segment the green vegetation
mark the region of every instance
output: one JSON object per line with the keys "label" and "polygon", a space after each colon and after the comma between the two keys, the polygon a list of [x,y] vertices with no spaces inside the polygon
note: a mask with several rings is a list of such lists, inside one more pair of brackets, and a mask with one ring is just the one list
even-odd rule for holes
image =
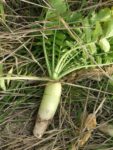
{"label": "green vegetation", "polygon": [[[53,79],[52,83],[47,84],[45,91],[40,108],[38,113],[36,122],[35,127],[33,132],[36,137],[42,137],[43,134],[54,115],[56,111],[59,101],[61,94],[61,82],[60,80],[67,75],[72,72],[80,69],[99,66],[103,66],[113,64],[113,52],[110,47],[110,43],[109,40],[111,40],[113,36],[113,29],[112,27],[113,23],[112,19],[113,15],[112,9],[106,8],[102,9],[97,13],[93,12],[91,15],[84,17],[81,13],[78,20],[73,17],[77,18],[78,13],[73,13],[68,9],[67,4],[64,0],[56,1],[50,0],[50,4],[52,7],[50,11],[49,9],[45,15],[45,20],[50,22],[44,24],[44,28],[49,28],[52,26],[57,26],[60,24],[65,27],[67,31],[63,30],[59,31],[56,29],[48,33],[51,35],[46,35],[47,31],[43,33],[42,38],[43,47],[42,48],[44,52],[44,57],[45,57],[48,74],[51,79]],[[73,18],[74,23],[72,24],[70,23]],[[67,13],[67,17],[62,17]],[[58,7],[62,5],[62,8]],[[72,29],[69,28],[74,28]]]}

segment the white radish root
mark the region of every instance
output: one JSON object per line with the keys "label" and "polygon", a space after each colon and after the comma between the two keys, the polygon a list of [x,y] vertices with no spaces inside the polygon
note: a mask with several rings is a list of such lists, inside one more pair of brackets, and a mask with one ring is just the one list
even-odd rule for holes
{"label": "white radish root", "polygon": [[46,130],[52,119],[57,109],[58,105],[59,104],[62,90],[61,83],[59,82],[49,82],[46,86],[43,97],[41,103],[37,116],[36,122],[35,125],[33,132],[34,136],[38,138],[41,138]]}

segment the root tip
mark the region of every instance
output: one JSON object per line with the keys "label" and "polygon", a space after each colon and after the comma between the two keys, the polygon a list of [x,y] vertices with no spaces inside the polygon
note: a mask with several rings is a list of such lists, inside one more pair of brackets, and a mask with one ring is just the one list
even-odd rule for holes
{"label": "root tip", "polygon": [[33,133],[34,136],[40,139],[40,137],[41,139],[44,134],[48,126],[50,121],[49,120],[45,120],[43,121],[37,121],[34,128]]}

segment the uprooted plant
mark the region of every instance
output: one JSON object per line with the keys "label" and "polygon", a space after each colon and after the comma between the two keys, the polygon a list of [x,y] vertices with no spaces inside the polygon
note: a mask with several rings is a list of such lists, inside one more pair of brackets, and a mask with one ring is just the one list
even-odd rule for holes
{"label": "uprooted plant", "polygon": [[[47,128],[50,123],[52,118],[53,118],[59,104],[62,92],[62,79],[72,72],[77,71],[81,69],[93,68],[97,67],[101,69],[102,66],[107,66],[113,64],[113,52],[112,48],[113,42],[113,10],[109,8],[105,8],[98,11],[98,13],[93,12],[90,14],[84,16],[81,12],[71,12],[67,3],[63,0],[50,0],[49,3],[50,9],[44,10],[43,15],[43,19],[45,19],[45,22],[43,26],[44,32],[42,33],[42,37],[38,39],[37,43],[38,47],[38,50],[42,51],[44,55],[45,59],[45,63],[47,68],[48,76],[50,80],[47,84],[45,88],[44,94],[39,109],[36,120],[35,126],[33,132],[34,136],[38,137],[42,137]],[[15,79],[25,79],[27,78],[17,77]],[[30,77],[26,79],[31,80],[34,78]],[[7,79],[9,78],[5,77],[0,80]],[[38,77],[33,79],[40,80]],[[14,79],[14,77],[10,77],[10,79]]]}
{"label": "uprooted plant", "polygon": [[[108,8],[103,9],[96,13],[92,14],[92,16],[88,16],[83,18],[82,15],[77,21],[77,15],[72,13],[68,10],[65,1],[57,1],[56,3],[50,0],[53,10],[47,11],[45,19],[51,22],[47,23],[43,27],[50,27],[53,25],[63,24],[67,31],[67,33],[65,30],[59,31],[56,29],[50,33],[50,36],[42,37],[43,43],[43,48],[46,61],[47,68],[50,78],[54,81],[47,83],[45,90],[40,107],[38,113],[36,122],[34,130],[34,135],[40,138],[43,134],[54,115],[58,106],[60,100],[62,88],[61,79],[70,73],[79,69],[98,66],[99,67],[110,64],[112,64],[112,57],[109,55],[112,55],[112,50],[110,46],[110,41],[113,34],[113,21],[111,20],[112,16],[112,11]],[[71,24],[71,19],[74,19],[75,19],[73,24],[69,26],[69,21]],[[63,19],[65,13],[70,15]],[[64,7],[60,8],[60,5]],[[73,29],[72,31],[71,26]]]}

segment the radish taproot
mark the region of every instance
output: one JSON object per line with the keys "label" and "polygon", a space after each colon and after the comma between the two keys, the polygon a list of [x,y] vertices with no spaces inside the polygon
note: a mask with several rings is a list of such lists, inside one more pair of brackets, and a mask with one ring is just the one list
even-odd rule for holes
{"label": "radish taproot", "polygon": [[45,89],[41,104],[38,112],[37,118],[33,132],[35,136],[40,138],[41,136],[42,138],[43,133],[44,133],[53,117],[57,109],[58,105],[59,104],[62,90],[62,87],[60,82],[54,82],[52,83],[50,82],[46,85]]}

